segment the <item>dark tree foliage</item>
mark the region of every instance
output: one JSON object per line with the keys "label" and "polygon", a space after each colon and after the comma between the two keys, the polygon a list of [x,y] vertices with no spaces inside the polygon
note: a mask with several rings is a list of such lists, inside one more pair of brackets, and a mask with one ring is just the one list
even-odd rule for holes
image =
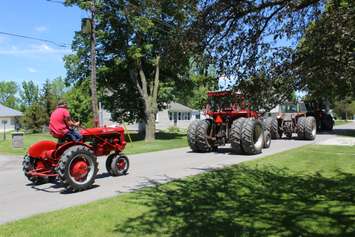
{"label": "dark tree foliage", "polygon": [[[146,140],[153,140],[155,131],[155,116],[159,108],[159,99],[167,97],[159,91],[160,83],[167,85],[176,85],[172,81],[183,81],[188,79],[187,75],[192,46],[194,41],[189,38],[189,27],[195,16],[197,0],[191,0],[175,1],[171,0],[157,1],[153,0],[141,1],[130,1],[124,0],[118,1],[109,0],[105,1],[96,1],[96,15],[97,51],[98,81],[105,107],[113,114],[113,118],[118,121],[125,121],[144,120],[146,124]],[[68,81],[73,82],[87,79],[89,74],[89,39],[85,32],[77,32],[73,44],[74,54],[66,58],[66,66],[68,70]],[[86,10],[93,1],[75,0],[67,0],[66,4],[77,5]]]}
{"label": "dark tree foliage", "polygon": [[208,0],[201,5],[202,13],[196,28],[197,32],[204,37],[204,45],[207,51],[213,56],[220,74],[237,79],[236,84],[239,90],[258,98],[258,101],[267,101],[270,106],[288,97],[296,88],[298,81],[294,82],[292,59],[294,44],[303,34],[308,24],[318,18],[325,1],[319,0],[266,0],[262,1]]}
{"label": "dark tree foliage", "polygon": [[351,0],[342,0],[338,1],[329,1],[325,11],[319,19],[311,24],[307,30],[304,37],[299,43],[295,60],[295,64],[300,83],[300,87],[308,92],[311,97],[316,98],[325,98],[331,101],[355,97],[355,2]]}

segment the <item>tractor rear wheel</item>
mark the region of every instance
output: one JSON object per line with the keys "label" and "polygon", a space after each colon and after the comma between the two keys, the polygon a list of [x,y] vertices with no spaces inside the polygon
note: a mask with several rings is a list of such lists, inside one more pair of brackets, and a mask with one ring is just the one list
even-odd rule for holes
{"label": "tractor rear wheel", "polygon": [[269,148],[271,144],[271,135],[269,130],[267,129],[265,129],[264,132],[264,141],[263,148]]}
{"label": "tractor rear wheel", "polygon": [[242,146],[241,143],[241,133],[244,122],[248,119],[242,117],[235,120],[234,120],[231,127],[230,136],[229,140],[230,140],[231,145],[233,153],[240,154],[244,153],[243,152]]}
{"label": "tractor rear wheel", "polygon": [[210,143],[208,138],[208,134],[211,126],[211,121],[209,120],[199,120],[195,122],[197,123],[193,123],[189,126],[188,137],[190,148],[195,152],[207,152],[211,151],[213,146]]}
{"label": "tractor rear wheel", "polygon": [[112,176],[119,176],[127,174],[127,172],[129,168],[129,161],[127,157],[123,155],[116,155],[113,159],[111,163],[111,168]]}
{"label": "tractor rear wheel", "polygon": [[43,166],[44,166],[43,162],[37,159],[35,159],[27,155],[25,155],[22,163],[24,175],[26,176],[29,181],[36,185],[38,185],[46,183],[50,180],[49,179],[44,177],[33,176],[28,173],[31,171],[37,169]]}
{"label": "tractor rear wheel", "polygon": [[316,136],[317,129],[316,120],[313,116],[307,116],[305,120],[305,127],[304,138],[307,140],[314,140]]}
{"label": "tractor rear wheel", "polygon": [[268,117],[265,122],[266,126],[266,127],[270,132],[272,140],[273,139],[280,139],[282,135],[282,132],[279,131],[279,127],[277,118],[275,117]]}
{"label": "tractor rear wheel", "polygon": [[297,121],[297,133],[298,139],[305,139],[305,129],[306,117],[299,117]]}
{"label": "tractor rear wheel", "polygon": [[80,191],[87,189],[91,187],[95,180],[96,175],[98,171],[98,167],[97,158],[89,148],[81,145],[76,145],[69,148],[62,154],[57,170],[59,177],[67,190],[75,192]]}
{"label": "tractor rear wheel", "polygon": [[263,127],[260,121],[258,120],[248,118],[245,122],[242,129],[241,137],[241,141],[242,147],[244,152],[249,155],[253,155],[261,153],[264,143],[264,134]]}
{"label": "tractor rear wheel", "polygon": [[193,120],[188,127],[187,136],[188,143],[193,152],[198,152],[198,148],[196,144],[196,136],[197,128],[199,120]]}
{"label": "tractor rear wheel", "polygon": [[332,116],[328,114],[325,114],[321,119],[320,124],[321,122],[321,130],[329,131],[333,130],[334,123],[333,120]]}

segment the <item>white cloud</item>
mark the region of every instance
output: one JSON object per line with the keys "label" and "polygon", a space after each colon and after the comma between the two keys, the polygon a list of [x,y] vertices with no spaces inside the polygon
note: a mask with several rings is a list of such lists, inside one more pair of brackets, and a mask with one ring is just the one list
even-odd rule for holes
{"label": "white cloud", "polygon": [[47,31],[47,27],[45,26],[37,26],[36,28],[35,26],[35,31],[39,32],[43,32]]}
{"label": "white cloud", "polygon": [[35,68],[31,67],[27,67],[27,70],[31,73],[36,73],[37,71]]}
{"label": "white cloud", "polygon": [[68,54],[72,51],[68,49],[56,48],[54,48],[49,45],[45,43],[40,43],[42,44],[29,45],[29,47],[24,48],[20,48],[16,46],[12,45],[12,46],[5,48],[1,48],[0,46],[0,55],[6,55],[21,56],[25,56],[46,55],[61,55]]}

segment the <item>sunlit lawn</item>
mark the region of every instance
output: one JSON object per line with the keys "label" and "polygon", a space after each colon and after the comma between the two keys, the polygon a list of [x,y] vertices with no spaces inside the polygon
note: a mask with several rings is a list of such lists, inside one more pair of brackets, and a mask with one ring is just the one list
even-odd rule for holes
{"label": "sunlit lawn", "polygon": [[[187,146],[186,134],[174,133],[165,133],[161,132],[156,134],[157,138],[155,142],[148,143],[144,142],[143,137],[136,134],[131,134],[131,137],[134,143],[130,143],[130,138],[126,135],[127,146],[124,152],[126,154],[131,154],[163,150],[183,147]],[[27,150],[30,145],[42,140],[50,140],[57,141],[51,135],[43,133],[37,134],[24,134],[24,148],[12,148],[11,135],[9,132],[6,137],[7,139],[4,141],[0,135],[0,154],[11,155],[16,155],[21,156],[25,154]]]}
{"label": "sunlit lawn", "polygon": [[296,149],[228,168],[212,171],[196,176],[153,187],[80,206],[40,215],[8,224],[0,226],[0,236],[7,236],[111,236],[329,236],[350,237],[355,236],[355,147],[321,146],[312,145]]}
{"label": "sunlit lawn", "polygon": [[350,120],[335,120],[335,125],[341,125],[353,122]]}

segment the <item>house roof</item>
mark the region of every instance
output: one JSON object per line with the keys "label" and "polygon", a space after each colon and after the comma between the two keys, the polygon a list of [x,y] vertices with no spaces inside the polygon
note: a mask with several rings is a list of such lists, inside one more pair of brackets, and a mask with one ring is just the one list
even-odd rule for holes
{"label": "house roof", "polygon": [[23,116],[22,112],[18,111],[0,104],[0,117],[14,117]]}
{"label": "house roof", "polygon": [[171,112],[193,112],[194,110],[186,106],[179,103],[173,102],[171,102],[168,107],[168,111]]}

